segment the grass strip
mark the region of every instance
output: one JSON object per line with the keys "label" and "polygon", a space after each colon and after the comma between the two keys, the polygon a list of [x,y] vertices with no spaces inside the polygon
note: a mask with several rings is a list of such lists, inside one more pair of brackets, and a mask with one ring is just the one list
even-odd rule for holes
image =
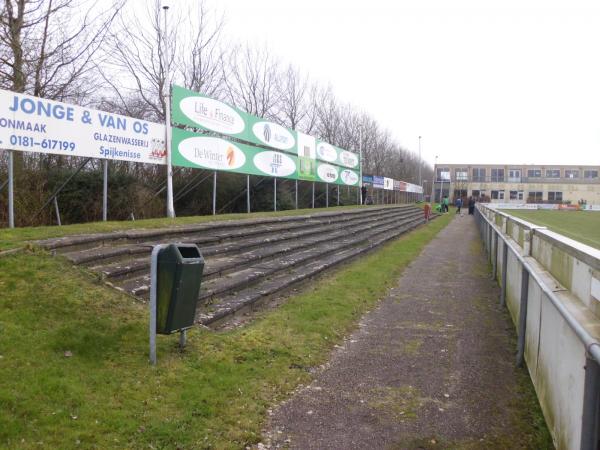
{"label": "grass strip", "polygon": [[278,308],[267,312],[246,327],[219,333],[201,329],[191,330],[185,352],[177,351],[177,336],[158,336],[158,367],[150,367],[147,360],[147,306],[106,287],[87,273],[43,252],[35,251],[0,258],[0,433],[0,448],[99,448],[241,448],[259,441],[268,408],[290,395],[295,387],[310,380],[310,369],[325,362],[334,346],[355,327],[360,317],[377,303],[403,270],[453,217],[446,215],[392,242],[381,249],[328,275]]}

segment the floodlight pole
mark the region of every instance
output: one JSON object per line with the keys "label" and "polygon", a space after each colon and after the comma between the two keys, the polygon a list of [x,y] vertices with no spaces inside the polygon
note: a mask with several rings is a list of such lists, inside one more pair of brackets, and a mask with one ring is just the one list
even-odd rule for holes
{"label": "floodlight pole", "polygon": [[360,200],[359,204],[362,205],[364,201],[362,197],[362,187],[363,183],[362,174],[362,163],[363,165],[362,156],[362,126],[359,126],[359,180],[358,186],[359,192],[359,200]]}
{"label": "floodlight pole", "polygon": [[165,96],[165,142],[167,154],[166,156],[167,170],[167,217],[174,218],[175,214],[173,196],[173,184],[172,180],[173,176],[172,165],[171,125],[170,115],[171,117],[171,93],[170,72],[169,53],[168,38],[167,17],[168,5],[163,5],[164,15],[164,34],[163,38],[164,44],[164,51],[163,55],[164,59],[166,91]]}

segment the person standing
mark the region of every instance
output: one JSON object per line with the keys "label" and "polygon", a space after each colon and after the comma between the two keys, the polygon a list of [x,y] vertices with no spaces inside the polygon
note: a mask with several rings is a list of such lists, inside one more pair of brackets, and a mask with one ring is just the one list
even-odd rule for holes
{"label": "person standing", "polygon": [[361,190],[362,200],[362,204],[365,205],[367,204],[367,187],[364,185],[362,185]]}
{"label": "person standing", "polygon": [[468,201],[468,214],[470,215],[474,215],[475,201],[475,199],[471,196]]}
{"label": "person standing", "polygon": [[457,197],[455,202],[456,210],[456,214],[460,214],[461,212],[462,203],[462,199],[461,197]]}
{"label": "person standing", "polygon": [[445,195],[443,199],[443,204],[442,208],[443,212],[448,212],[449,210],[449,200],[447,195]]}
{"label": "person standing", "polygon": [[425,222],[428,222],[430,218],[431,211],[431,207],[429,203],[425,203],[424,208],[424,216]]}

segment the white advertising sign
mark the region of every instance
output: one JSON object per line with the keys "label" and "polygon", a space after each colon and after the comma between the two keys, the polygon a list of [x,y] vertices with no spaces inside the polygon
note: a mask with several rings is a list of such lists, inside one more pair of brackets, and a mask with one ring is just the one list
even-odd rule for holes
{"label": "white advertising sign", "polygon": [[298,157],[303,157],[312,159],[316,159],[316,142],[315,138],[309,135],[299,132],[297,134],[297,141]]}
{"label": "white advertising sign", "polygon": [[245,127],[244,119],[232,108],[223,102],[205,97],[189,97],[182,100],[179,105],[182,111],[189,119],[206,128],[215,131],[228,134],[234,134],[241,133]]}
{"label": "white advertising sign", "polygon": [[423,190],[421,186],[409,183],[406,183],[406,190],[407,192],[416,193],[423,193]]}
{"label": "white advertising sign", "polygon": [[327,164],[320,164],[317,169],[317,173],[320,179],[328,183],[334,183],[338,178],[338,170],[335,166]]}
{"label": "white advertising sign", "polygon": [[330,162],[335,162],[337,159],[337,152],[333,146],[329,144],[324,142],[320,142],[317,147],[317,153],[320,158],[325,161]]}
{"label": "white advertising sign", "polygon": [[166,164],[165,137],[164,125],[153,123],[124,116],[3,90],[0,90],[0,148],[22,151],[119,160],[159,164]]}
{"label": "white advertising sign", "polygon": [[253,159],[255,167],[267,175],[283,177],[293,174],[296,170],[296,165],[293,159],[283,153],[271,151],[265,151],[256,154]]}
{"label": "white advertising sign", "polygon": [[359,179],[359,177],[357,173],[351,170],[345,169],[340,173],[340,177],[343,183],[347,185],[354,185],[358,183]]}
{"label": "white advertising sign", "polygon": [[200,166],[216,170],[231,170],[240,168],[245,164],[246,158],[245,153],[232,143],[223,139],[212,137],[194,137],[183,140],[178,147],[179,153],[188,160]]}
{"label": "white advertising sign", "polygon": [[263,121],[253,124],[252,131],[255,137],[264,144],[283,150],[288,150],[293,148],[296,143],[293,135],[285,128],[272,122]]}
{"label": "white advertising sign", "polygon": [[340,153],[340,154],[339,158],[342,165],[347,166],[345,167],[353,168],[357,167],[359,162],[358,157],[357,155],[351,152],[344,150]]}
{"label": "white advertising sign", "polygon": [[393,188],[394,180],[390,178],[384,177],[384,189],[387,190],[393,190]]}

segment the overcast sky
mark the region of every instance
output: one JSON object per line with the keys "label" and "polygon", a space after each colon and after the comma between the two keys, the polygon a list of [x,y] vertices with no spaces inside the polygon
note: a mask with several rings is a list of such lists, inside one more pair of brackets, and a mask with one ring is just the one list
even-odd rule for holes
{"label": "overcast sky", "polygon": [[304,0],[300,1],[266,0],[205,0],[208,6],[224,12],[226,17],[225,38],[265,46],[276,56],[299,67],[312,78],[331,85],[341,101],[349,102],[371,114],[405,147],[418,151],[418,136],[422,135],[422,157],[432,164],[437,154],[440,162],[459,163],[600,164],[600,2],[573,0],[459,0]]}

